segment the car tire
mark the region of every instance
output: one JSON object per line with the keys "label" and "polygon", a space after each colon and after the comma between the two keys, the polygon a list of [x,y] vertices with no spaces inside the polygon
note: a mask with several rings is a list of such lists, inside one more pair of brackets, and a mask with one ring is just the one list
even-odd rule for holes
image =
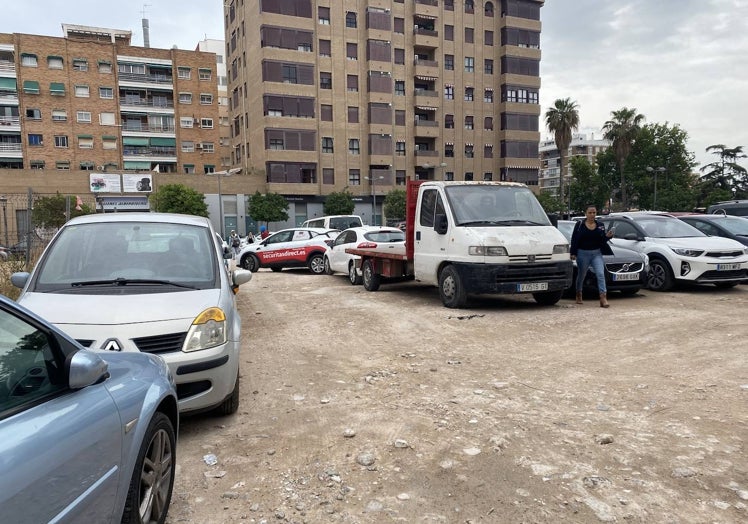
{"label": "car tire", "polygon": [[720,289],[726,289],[734,287],[738,285],[738,282],[718,282],[713,284]]}
{"label": "car tire", "polygon": [[330,266],[329,258],[326,255],[324,258],[324,273],[328,275],[333,275],[333,271]]}
{"label": "car tire", "polygon": [[439,293],[444,306],[450,308],[463,308],[467,302],[467,294],[458,272],[452,265],[447,265],[441,272],[439,276]]}
{"label": "car tire", "polygon": [[241,267],[254,273],[259,270],[259,261],[256,256],[252,254],[248,254],[242,258],[240,263]]}
{"label": "car tire", "polygon": [[215,408],[214,413],[219,416],[226,416],[231,415],[237,412],[239,406],[240,388],[240,379],[237,371],[237,374],[234,388],[230,395],[219,405]]}
{"label": "car tire", "polygon": [[362,277],[358,273],[356,269],[356,265],[353,261],[349,264],[348,277],[351,285],[360,285],[362,282]]}
{"label": "car tire", "polygon": [[650,270],[648,276],[648,288],[654,291],[668,291],[673,287],[674,279],[672,272],[667,262],[661,259],[650,259]]}
{"label": "car tire", "polygon": [[171,421],[164,413],[156,412],[150,422],[145,434],[131,479],[121,522],[126,524],[147,522],[164,523],[167,515],[174,485],[176,458],[176,436],[175,429]]}
{"label": "car tire", "polygon": [[554,305],[559,302],[563,294],[563,290],[559,291],[553,291],[533,293],[533,297],[536,302],[540,305],[546,306],[550,306]]}
{"label": "car tire", "polygon": [[380,275],[375,272],[373,262],[369,259],[364,261],[362,269],[362,281],[364,288],[368,291],[377,291],[379,288],[381,283],[381,279]]}
{"label": "car tire", "polygon": [[324,259],[323,255],[319,253],[314,253],[308,260],[308,269],[314,274],[320,275],[324,273]]}

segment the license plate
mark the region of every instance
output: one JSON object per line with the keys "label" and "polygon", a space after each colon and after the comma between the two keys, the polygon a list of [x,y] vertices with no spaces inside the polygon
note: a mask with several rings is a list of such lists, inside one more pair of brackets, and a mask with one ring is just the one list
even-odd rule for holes
{"label": "license plate", "polygon": [[727,264],[717,264],[717,271],[724,271],[739,270],[740,268],[740,263],[729,263]]}
{"label": "license plate", "polygon": [[536,282],[534,283],[523,283],[517,284],[517,292],[527,292],[544,291],[548,289],[548,282]]}
{"label": "license plate", "polygon": [[628,281],[639,280],[639,273],[615,273],[611,275],[613,281]]}

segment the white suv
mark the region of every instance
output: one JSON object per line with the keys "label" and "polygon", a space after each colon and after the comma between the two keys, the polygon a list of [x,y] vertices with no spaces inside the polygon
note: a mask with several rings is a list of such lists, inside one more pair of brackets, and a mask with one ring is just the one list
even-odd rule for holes
{"label": "white suv", "polygon": [[601,218],[608,229],[614,229],[613,244],[635,250],[648,255],[650,262],[650,270],[648,280],[648,287],[653,290],[664,291],[670,290],[677,281],[710,284],[723,288],[732,287],[748,279],[748,251],[745,246],[733,240],[720,237],[711,237],[671,215],[663,213],[645,212],[630,212],[626,213],[615,213]]}

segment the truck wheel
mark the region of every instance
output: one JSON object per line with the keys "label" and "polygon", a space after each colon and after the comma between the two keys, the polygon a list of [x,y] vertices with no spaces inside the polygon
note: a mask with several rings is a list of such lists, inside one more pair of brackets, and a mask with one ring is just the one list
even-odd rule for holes
{"label": "truck wheel", "polygon": [[450,308],[460,308],[464,307],[467,301],[467,294],[456,269],[451,265],[445,267],[439,275],[439,293],[444,306]]}
{"label": "truck wheel", "polygon": [[533,297],[537,303],[541,305],[548,306],[555,305],[561,298],[563,294],[563,290],[561,291],[554,291],[538,293],[533,293]]}
{"label": "truck wheel", "polygon": [[358,274],[355,263],[351,262],[349,265],[349,270],[348,274],[350,283],[353,285],[360,285],[362,280],[360,275]]}
{"label": "truck wheel", "polygon": [[364,288],[368,291],[376,291],[380,288],[381,280],[380,276],[374,270],[374,266],[372,261],[367,259],[364,262],[362,271],[363,275],[363,282]]}

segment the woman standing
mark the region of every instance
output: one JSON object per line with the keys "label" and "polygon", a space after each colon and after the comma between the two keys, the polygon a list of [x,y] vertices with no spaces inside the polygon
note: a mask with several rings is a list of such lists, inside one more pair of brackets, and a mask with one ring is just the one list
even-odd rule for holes
{"label": "woman standing", "polygon": [[606,283],[605,279],[603,255],[613,255],[612,250],[608,244],[609,239],[613,236],[613,231],[606,232],[604,224],[596,220],[597,209],[593,204],[585,207],[585,220],[577,223],[573,232],[571,242],[571,259],[577,261],[576,304],[583,304],[582,295],[584,279],[589,268],[592,268],[596,276],[601,307],[608,308]]}

